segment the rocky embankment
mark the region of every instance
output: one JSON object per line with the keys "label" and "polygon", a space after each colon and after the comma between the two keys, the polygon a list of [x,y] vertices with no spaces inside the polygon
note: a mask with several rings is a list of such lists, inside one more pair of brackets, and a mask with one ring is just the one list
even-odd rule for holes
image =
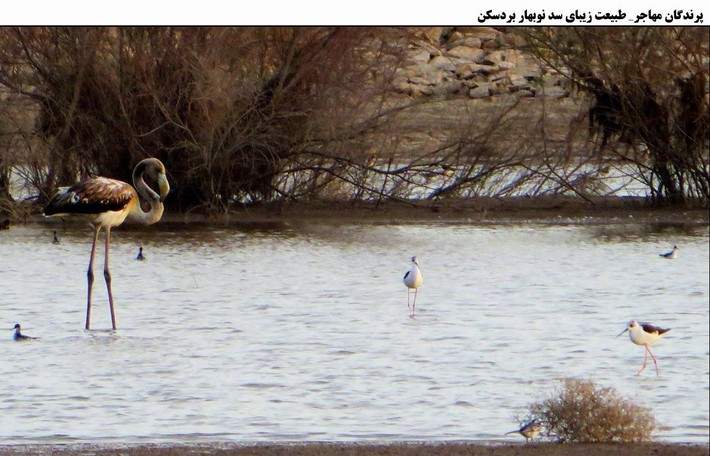
{"label": "rocky embankment", "polygon": [[488,27],[427,27],[417,34],[408,47],[404,66],[399,70],[392,84],[395,91],[412,97],[431,96],[458,96],[479,99],[514,93],[521,97],[567,98],[570,94],[568,80],[561,74],[539,63],[520,49],[524,43],[516,35]]}

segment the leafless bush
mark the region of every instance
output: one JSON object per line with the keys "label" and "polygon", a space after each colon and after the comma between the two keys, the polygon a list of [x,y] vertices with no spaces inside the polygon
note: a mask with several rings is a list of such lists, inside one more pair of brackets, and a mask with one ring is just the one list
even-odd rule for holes
{"label": "leafless bush", "polygon": [[147,154],[160,157],[166,164],[178,188],[175,199],[183,209],[200,205],[225,204],[238,199],[267,200],[274,196],[274,183],[283,167],[299,152],[303,143],[309,141],[326,102],[345,108],[353,104],[344,102],[355,83],[364,86],[364,51],[358,47],[370,33],[368,29],[330,28],[186,28],[19,28],[0,31],[0,84],[32,100],[40,111],[34,131],[44,140],[44,149],[36,152],[36,161],[46,167],[46,179],[38,190],[45,198],[56,186],[72,182],[78,177],[97,173],[128,179],[132,165]]}
{"label": "leafless bush", "polygon": [[[59,185],[66,185],[83,176],[97,174],[129,179],[132,165],[148,154],[164,161],[177,188],[171,203],[182,209],[226,210],[235,205],[282,198],[297,199],[318,197],[367,200],[387,198],[410,199],[469,195],[481,192],[486,182],[515,158],[491,153],[493,139],[512,107],[485,118],[468,116],[454,128],[437,131],[445,138],[412,147],[403,136],[420,134],[410,120],[423,115],[418,109],[429,100],[404,100],[393,95],[389,85],[399,65],[410,33],[406,29],[320,28],[245,28],[223,29],[197,28],[21,28],[0,30],[0,84],[32,101],[39,112],[34,129],[26,133],[35,137],[35,150],[23,163],[34,184],[42,200]],[[442,113],[424,110],[424,126]],[[472,130],[474,121],[484,126]]]}
{"label": "leafless bush", "polygon": [[656,202],[683,203],[688,200],[699,200],[706,205],[710,202],[710,126],[708,108],[708,56],[710,41],[707,31],[701,28],[619,28],[524,29],[520,31],[531,45],[529,49],[549,66],[567,75],[581,91],[590,95],[591,100],[589,112],[590,131],[598,136],[598,151],[621,159],[637,167],[639,179],[645,183],[651,196]]}
{"label": "leafless bush", "polygon": [[[156,156],[166,164],[175,190],[167,202],[178,210],[227,211],[243,204],[317,198],[366,201],[464,198],[474,196],[500,197],[557,193],[604,194],[596,155],[573,161],[564,141],[553,144],[537,99],[524,108],[515,96],[501,97],[491,105],[467,99],[411,98],[392,92],[392,82],[406,61],[406,48],[418,39],[416,30],[404,28],[171,28],[8,28],[0,29],[0,89],[13,94],[13,106],[23,106],[28,114],[23,119],[0,103],[0,115],[15,119],[12,133],[0,142],[0,198],[9,199],[9,173],[21,176],[34,200],[43,201],[58,187],[94,173],[129,180],[132,166],[145,156]],[[679,183],[657,185],[663,161],[657,151],[649,146],[653,160],[647,164],[639,148],[623,157],[647,171],[641,174],[659,196],[672,189],[688,189],[689,196],[706,195],[707,171],[707,141],[679,141],[681,131],[694,139],[706,135],[702,79],[688,80],[673,86],[689,108],[678,112],[669,137],[685,152],[667,158],[670,175]],[[554,40],[541,32],[548,41],[538,40],[538,49],[553,49]],[[694,35],[679,34],[677,39],[687,38],[689,49],[697,46]],[[601,78],[603,87],[612,87],[612,76]],[[612,128],[608,136],[621,135],[621,130]],[[560,66],[570,64],[559,52]],[[594,113],[595,125],[605,116]],[[577,32],[560,30],[560,37]],[[637,130],[634,138],[646,138]]]}
{"label": "leafless bush", "polygon": [[588,380],[565,379],[555,391],[544,399],[529,405],[529,415],[539,419],[543,425],[547,435],[559,442],[594,443],[608,443],[639,442],[651,440],[656,424],[651,410],[634,404],[630,399],[624,399],[613,387],[601,387]]}

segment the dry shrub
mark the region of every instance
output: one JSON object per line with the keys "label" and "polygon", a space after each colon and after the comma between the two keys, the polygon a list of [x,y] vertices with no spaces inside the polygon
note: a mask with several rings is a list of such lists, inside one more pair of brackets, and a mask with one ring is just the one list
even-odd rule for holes
{"label": "dry shrub", "polygon": [[547,434],[559,442],[596,443],[637,442],[652,440],[652,434],[656,427],[655,419],[651,410],[634,404],[631,400],[624,398],[612,387],[601,387],[589,380],[565,379],[553,393],[543,400],[529,405],[530,415],[539,418],[543,424]]}
{"label": "dry shrub", "polygon": [[637,168],[639,178],[648,188],[649,194],[654,202],[681,203],[697,200],[706,206],[710,200],[710,175],[707,164],[710,157],[710,116],[708,109],[708,95],[710,72],[707,61],[710,38],[706,29],[690,27],[674,28],[635,27],[593,28],[537,28],[518,30],[530,45],[527,50],[556,70],[567,75],[579,90],[590,95],[589,129],[598,152],[609,158],[614,157]]}

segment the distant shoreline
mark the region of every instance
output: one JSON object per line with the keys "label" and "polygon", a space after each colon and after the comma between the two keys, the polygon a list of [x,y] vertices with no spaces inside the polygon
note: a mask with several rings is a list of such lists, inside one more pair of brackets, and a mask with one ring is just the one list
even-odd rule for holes
{"label": "distant shoreline", "polygon": [[139,445],[103,444],[74,444],[54,445],[48,444],[0,445],[0,456],[20,455],[37,456],[53,455],[74,456],[191,456],[199,455],[214,456],[321,456],[333,455],[354,456],[540,456],[641,456],[654,455],[697,456],[708,455],[709,448],[707,444],[661,443],[589,444],[557,444],[553,443],[513,444],[502,444],[496,445],[472,443],[449,442],[433,443],[412,443],[408,442],[380,444],[364,443],[313,443],[274,444],[270,443],[242,445],[234,443],[190,444],[143,444]]}
{"label": "distant shoreline", "polygon": [[[207,214],[195,211],[179,213],[167,208],[159,224],[249,224],[291,222],[364,223],[388,224],[429,223],[441,222],[481,224],[514,222],[547,222],[559,221],[593,223],[636,223],[640,222],[710,224],[710,208],[697,204],[684,207],[652,206],[646,198],[627,198],[613,197],[599,198],[589,201],[577,197],[549,196],[550,197],[483,198],[449,199],[438,201],[395,201],[389,200],[380,202],[344,201],[275,202],[248,206],[227,212],[215,212]],[[63,223],[60,217],[46,217],[36,214],[22,219],[0,215],[0,221],[9,218],[13,224],[30,223],[50,224]],[[67,218],[68,223],[84,223]]]}
{"label": "distant shoreline", "polygon": [[[455,221],[479,222],[507,220],[511,221],[562,218],[574,219],[588,217],[605,219],[637,217],[680,222],[684,220],[710,224],[710,209],[691,205],[685,208],[673,207],[653,207],[643,198],[600,198],[592,202],[575,197],[550,196],[531,198],[476,198],[410,202],[384,201],[380,203],[370,202],[291,202],[267,204],[245,208],[239,211],[230,213],[225,217],[235,220],[290,220],[309,219],[351,222],[399,222]],[[194,220],[220,219],[220,215],[205,216],[195,214]],[[185,219],[184,215],[167,213],[164,220]]]}

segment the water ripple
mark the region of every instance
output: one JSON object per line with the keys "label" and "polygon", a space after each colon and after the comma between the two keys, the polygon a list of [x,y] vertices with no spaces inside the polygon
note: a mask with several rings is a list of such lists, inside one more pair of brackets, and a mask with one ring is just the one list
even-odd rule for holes
{"label": "water ripple", "polygon": [[[148,230],[120,229],[112,239],[112,275],[119,331],[109,331],[108,303],[100,275],[95,286],[91,333],[83,330],[86,264],[91,233],[80,227],[63,227],[61,250],[51,244],[51,230],[20,226],[0,235],[2,297],[0,318],[8,329],[3,347],[7,367],[0,388],[0,439],[8,443],[122,440],[351,441],[498,439],[524,414],[526,405],[550,392],[563,377],[591,378],[654,410],[664,441],[708,442],[709,377],[708,230],[674,233],[671,241],[661,232],[639,228],[632,236],[621,236],[602,226],[567,223],[523,226],[389,225],[229,228],[156,226]],[[616,335],[632,317],[674,328],[653,350],[662,374],[656,377],[652,367],[639,376],[635,375],[643,360],[643,349]],[[417,318],[409,320],[401,277],[410,255],[417,254],[426,280],[417,296]],[[32,343],[14,343],[10,327],[19,320],[25,332],[42,338]],[[684,248],[675,261],[659,260],[656,254],[676,242]],[[138,244],[150,255],[147,265],[133,260]]]}

